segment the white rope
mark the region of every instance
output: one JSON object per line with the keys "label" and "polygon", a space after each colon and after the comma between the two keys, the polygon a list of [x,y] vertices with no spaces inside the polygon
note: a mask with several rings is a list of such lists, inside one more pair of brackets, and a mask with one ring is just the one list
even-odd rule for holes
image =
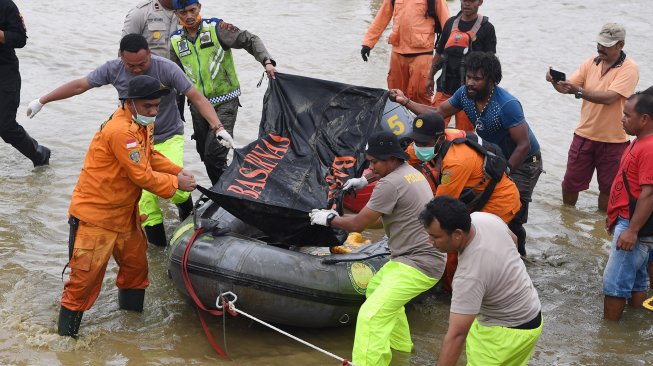
{"label": "white rope", "polygon": [[[240,310],[235,307],[234,303],[237,299],[236,295],[230,292],[228,292],[218,296],[216,304],[220,310],[220,301],[223,296],[228,294],[233,296],[234,300],[228,303],[229,309],[247,317],[276,331],[311,348],[335,359],[343,363],[345,362],[345,359],[318,347],[293,335],[286,332],[247,313]],[[348,366],[356,366],[349,361],[346,361]]]}

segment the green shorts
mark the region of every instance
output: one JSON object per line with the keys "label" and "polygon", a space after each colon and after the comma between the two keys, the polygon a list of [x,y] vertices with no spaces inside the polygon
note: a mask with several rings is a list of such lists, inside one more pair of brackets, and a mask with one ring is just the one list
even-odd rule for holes
{"label": "green shorts", "polygon": [[466,340],[466,345],[467,365],[472,366],[489,366],[493,365],[512,366],[518,366],[527,365],[542,331],[544,319],[538,328],[532,329],[516,329],[499,326],[481,326],[475,318]]}

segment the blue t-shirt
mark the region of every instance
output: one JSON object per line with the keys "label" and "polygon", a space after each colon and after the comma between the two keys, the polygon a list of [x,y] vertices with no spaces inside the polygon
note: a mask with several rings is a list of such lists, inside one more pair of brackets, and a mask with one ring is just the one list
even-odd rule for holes
{"label": "blue t-shirt", "polygon": [[[185,94],[192,86],[184,72],[174,62],[152,54],[149,68],[145,75],[152,76],[166,86],[171,88],[171,92],[167,95],[162,97],[157,116],[154,125],[154,144],[165,141],[175,135],[184,135],[184,126],[177,105],[176,99],[177,91]],[[90,86],[95,87],[111,84],[116,88],[119,97],[127,94],[129,81],[136,77],[126,69],[121,59],[117,58],[107,62],[87,75],[87,80]]]}
{"label": "blue t-shirt", "polygon": [[496,86],[491,98],[482,115],[478,116],[479,111],[476,110],[475,101],[468,96],[466,90],[466,86],[461,86],[448,101],[455,108],[464,110],[469,119],[476,128],[476,133],[482,138],[498,145],[502,150],[506,158],[509,159],[517,145],[511,138],[508,130],[525,122],[528,132],[528,137],[530,141],[530,148],[527,157],[540,152],[540,147],[538,142],[527,123],[520,102],[503,88]]}

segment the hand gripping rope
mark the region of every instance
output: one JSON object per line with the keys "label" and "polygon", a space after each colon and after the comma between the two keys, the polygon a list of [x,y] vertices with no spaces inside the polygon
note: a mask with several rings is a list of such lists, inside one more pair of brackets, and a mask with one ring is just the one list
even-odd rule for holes
{"label": "hand gripping rope", "polygon": [[[216,308],[220,310],[224,309],[233,315],[237,313],[268,327],[286,336],[320,352],[341,362],[342,362],[342,366],[355,366],[354,364],[347,360],[320,348],[310,343],[288,333],[249,314],[236,308],[234,304],[238,300],[237,295],[231,292],[226,292],[219,295],[216,300]],[[227,300],[227,296],[231,296],[232,300]]]}

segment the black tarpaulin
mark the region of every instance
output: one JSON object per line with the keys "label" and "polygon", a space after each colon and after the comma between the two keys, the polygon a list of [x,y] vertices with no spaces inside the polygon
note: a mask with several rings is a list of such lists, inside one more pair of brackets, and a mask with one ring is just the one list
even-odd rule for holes
{"label": "black tarpaulin", "polygon": [[311,227],[308,213],[315,208],[340,208],[342,197],[339,188],[348,178],[360,175],[365,162],[364,150],[368,136],[379,128],[387,98],[387,91],[280,73],[270,83],[265,95],[258,139],[245,147],[234,151],[233,161],[212,190],[218,194],[218,203],[238,218],[259,229],[279,242],[300,246],[330,246],[340,244],[344,238],[329,228],[317,225]]}

